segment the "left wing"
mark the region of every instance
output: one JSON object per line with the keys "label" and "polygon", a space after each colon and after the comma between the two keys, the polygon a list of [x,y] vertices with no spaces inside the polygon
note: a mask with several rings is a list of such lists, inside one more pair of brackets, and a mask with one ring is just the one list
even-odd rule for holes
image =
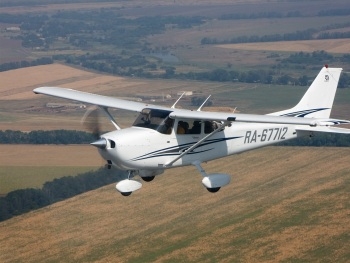
{"label": "left wing", "polygon": [[338,124],[348,124],[350,121],[346,120],[327,119],[309,118],[288,117],[282,116],[261,115],[251,114],[228,113],[195,111],[158,106],[154,105],[131,101],[124,100],[106,96],[89,93],[70,89],[54,87],[42,87],[32,90],[37,94],[43,94],[52,96],[91,104],[99,106],[103,108],[116,108],[138,112],[140,112],[145,108],[150,108],[170,111],[170,118],[177,119],[187,119],[210,120],[229,122],[263,123],[282,124],[307,125],[312,127],[321,126],[326,126]]}
{"label": "left wing", "polygon": [[164,107],[146,104],[138,102],[124,100],[106,96],[89,93],[70,89],[54,87],[40,87],[33,90],[34,93],[47,95],[67,99],[87,103],[103,107],[110,108],[116,108],[128,110],[137,112],[141,112],[145,108],[149,107],[154,108],[165,109],[169,109]]}

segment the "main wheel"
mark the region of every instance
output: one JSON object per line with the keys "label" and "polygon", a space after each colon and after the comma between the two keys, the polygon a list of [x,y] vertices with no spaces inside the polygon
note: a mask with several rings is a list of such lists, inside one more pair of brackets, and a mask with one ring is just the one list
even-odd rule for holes
{"label": "main wheel", "polygon": [[217,188],[207,188],[208,191],[212,193],[215,193],[219,191],[220,189],[220,187],[215,187]]}
{"label": "main wheel", "polygon": [[155,177],[156,176],[148,176],[146,177],[141,177],[143,181],[147,182],[151,182]]}
{"label": "main wheel", "polygon": [[132,192],[121,192],[121,195],[126,196],[130,196]]}

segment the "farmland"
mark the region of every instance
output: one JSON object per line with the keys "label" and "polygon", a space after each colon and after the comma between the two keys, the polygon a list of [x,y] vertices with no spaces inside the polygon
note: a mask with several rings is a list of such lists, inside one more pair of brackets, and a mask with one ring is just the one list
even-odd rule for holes
{"label": "farmland", "polygon": [[[203,164],[207,172],[220,172],[232,175],[232,183],[215,194],[208,193],[201,184],[201,177],[193,166],[171,169],[126,199],[116,193],[114,184],[71,198],[0,223],[0,262],[321,262],[349,262],[350,187],[349,148],[270,147]],[[148,56],[149,61],[156,64],[155,72],[162,74],[168,66],[176,68],[176,73],[201,72],[221,68],[244,71],[279,68],[279,74],[287,73],[297,77],[306,74],[313,79],[324,63],[279,67],[279,62],[295,52],[311,52],[324,49],[336,58],[350,52],[348,39],[336,39],[218,45],[202,45],[200,40],[206,37],[223,40],[238,36],[264,35],[290,33],[310,28],[331,32],[349,32],[349,16],[318,16],[318,11],[329,10],[330,4],[326,1],[248,1],[183,1],[126,1],[77,3],[55,0],[55,4],[32,6],[0,6],[0,13],[36,15],[45,14],[52,16],[56,14],[70,15],[68,22],[75,20],[75,15],[86,12],[91,15],[108,10],[115,13],[114,17],[133,20],[146,15],[153,18],[159,15],[164,16],[204,17],[203,24],[181,28],[169,23],[161,33],[154,33],[138,39],[137,48],[132,45],[118,46],[114,43],[106,45],[102,42],[111,32],[89,31],[73,32],[71,36],[87,39],[88,46],[78,46],[66,36],[55,37],[48,47],[21,47],[18,34],[0,30],[1,52],[0,63],[58,55],[68,56],[52,64],[11,70],[0,73],[0,128],[25,131],[62,129],[85,130],[80,122],[86,109],[64,107],[67,101],[33,94],[32,89],[41,86],[58,86],[122,98],[137,99],[142,97],[143,102],[171,106],[181,91],[193,91],[197,96],[206,97],[211,94],[214,108],[236,109],[243,113],[268,113],[293,106],[306,90],[305,86],[254,83],[142,78],[130,73],[129,77],[83,69],[83,63],[70,64],[76,57],[105,53],[123,57],[146,56],[141,49],[146,48],[168,52],[180,60],[177,64],[167,63]],[[47,181],[96,169],[105,164],[93,147],[77,145],[0,145],[0,195],[16,189],[30,187],[39,188]],[[349,120],[350,88],[337,90],[332,116]],[[263,15],[269,11],[283,14],[284,18],[221,19],[221,15],[248,14]],[[136,114],[115,109],[112,113],[122,127],[130,126]],[[332,1],[332,8],[348,10],[347,0]],[[177,106],[192,109],[191,97],[184,97]],[[100,118],[103,131],[114,129],[106,118]],[[349,73],[349,61],[329,65],[342,68]],[[301,17],[286,17],[287,12],[301,9]],[[86,14],[82,21],[89,25],[94,24]],[[47,107],[48,102],[63,106],[56,108]],[[337,24],[337,29],[323,29]],[[162,99],[160,95],[168,95],[172,98]],[[139,25],[129,25],[125,28],[135,28]],[[65,17],[52,21],[62,22]],[[41,34],[41,30],[28,33]],[[10,4],[23,1],[15,0]]]}
{"label": "farmland", "polygon": [[350,53],[350,44],[348,39],[339,39],[335,40],[331,39],[332,40],[319,40],[293,41],[292,43],[288,41],[280,42],[275,42],[262,44],[262,43],[257,44],[251,43],[239,44],[235,44],[219,45],[219,47],[223,48],[243,50],[262,51],[276,51],[289,52],[293,51],[298,52],[302,51],[303,52],[312,52],[316,50],[323,50],[327,52],[334,53]]}
{"label": "farmland", "polygon": [[73,145],[62,146],[58,145],[46,145],[42,146],[32,145],[0,145],[0,195],[3,195],[11,191],[24,188],[41,188],[44,183],[63,176],[73,175],[97,169],[104,165],[104,162],[93,147]]}
{"label": "farmland", "polygon": [[25,261],[30,262],[64,261],[85,262],[176,262],[180,261],[193,262],[277,262],[290,261],[315,262],[321,258],[325,261],[349,262],[349,189],[350,172],[348,164],[349,148],[296,148],[271,147],[231,157],[206,164],[205,168],[208,172],[219,171],[232,174],[232,183],[214,195],[207,192],[200,183],[200,177],[193,167],[170,170],[128,198],[124,198],[115,192],[114,185],[110,185],[30,213],[0,223],[0,261],[5,262]]}

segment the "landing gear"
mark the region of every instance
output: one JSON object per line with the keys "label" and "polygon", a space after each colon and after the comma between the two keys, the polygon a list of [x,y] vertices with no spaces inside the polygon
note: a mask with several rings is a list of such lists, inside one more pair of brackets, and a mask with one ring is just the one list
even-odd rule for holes
{"label": "landing gear", "polygon": [[143,185],[139,182],[131,179],[134,175],[135,171],[129,171],[128,178],[121,181],[116,184],[116,188],[118,192],[120,192],[123,196],[127,196],[131,195],[131,193],[141,188],[142,186]]}
{"label": "landing gear", "polygon": [[196,162],[192,164],[195,165],[198,170],[202,175],[203,176],[202,183],[206,188],[209,192],[214,193],[218,192],[220,189],[222,187],[230,183],[230,176],[226,174],[207,174],[203,168],[201,167],[200,162]]}
{"label": "landing gear", "polygon": [[143,181],[148,182],[154,181],[152,180],[156,177],[154,176],[148,176],[146,177],[141,177]]}
{"label": "landing gear", "polygon": [[211,193],[215,193],[219,191],[221,187],[218,187],[214,188],[205,188]]}
{"label": "landing gear", "polygon": [[112,161],[111,160],[107,160],[107,166],[106,164],[107,169],[111,169],[112,167]]}

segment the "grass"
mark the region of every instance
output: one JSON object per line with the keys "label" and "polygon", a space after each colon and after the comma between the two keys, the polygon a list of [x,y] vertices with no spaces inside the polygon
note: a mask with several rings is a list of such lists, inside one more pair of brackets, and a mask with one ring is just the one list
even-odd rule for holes
{"label": "grass", "polygon": [[145,183],[141,190],[132,194],[129,198],[123,198],[116,193],[113,185],[108,186],[89,192],[40,210],[8,220],[0,224],[0,260],[5,262],[18,261],[25,257],[28,262],[59,261],[91,262],[95,261],[130,262],[172,262],[176,261],[197,262],[221,262],[316,261],[324,256],[323,251],[327,251],[328,257],[340,263],[350,259],[347,250],[350,241],[347,232],[347,227],[350,223],[348,216],[349,189],[348,184],[350,171],[348,166],[350,149],[344,148],[270,147],[219,160],[204,165],[207,172],[226,172],[232,174],[232,183],[215,194],[208,193],[201,185],[199,173],[192,167],[187,167],[169,170],[151,183]]}
{"label": "grass", "polygon": [[46,166],[34,167],[22,166],[18,167],[8,166],[1,166],[0,175],[0,195],[4,195],[11,191],[19,189],[30,188],[41,188],[45,182],[51,181],[54,179],[59,178],[65,176],[74,176],[78,174],[86,172],[97,169],[97,167],[68,167]]}
{"label": "grass", "polygon": [[50,181],[56,178],[70,175],[74,175],[96,169],[103,166],[104,162],[93,147],[82,145],[0,145],[0,195],[4,195],[11,191],[26,188],[40,188],[46,181]]}

